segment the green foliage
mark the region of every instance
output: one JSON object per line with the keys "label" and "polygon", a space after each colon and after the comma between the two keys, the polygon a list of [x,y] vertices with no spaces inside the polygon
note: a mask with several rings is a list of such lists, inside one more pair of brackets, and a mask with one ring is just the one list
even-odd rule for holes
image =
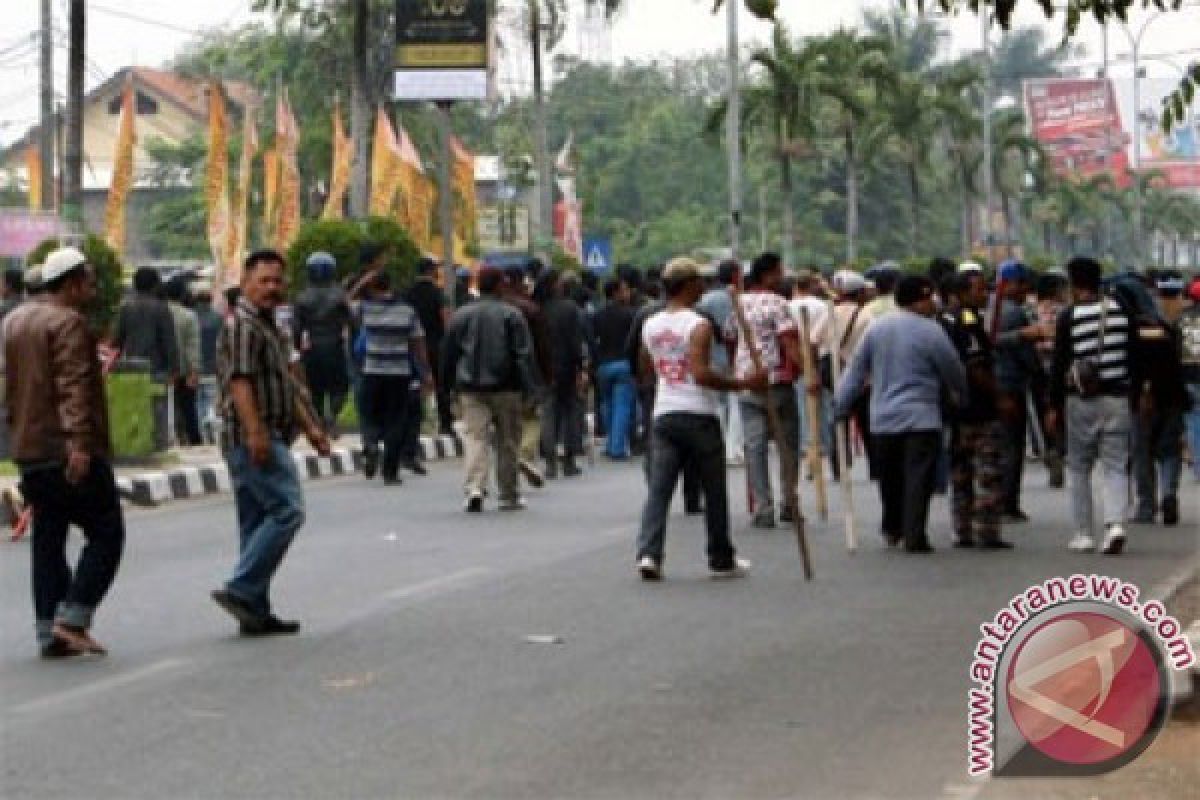
{"label": "green foliage", "polygon": [[105,386],[110,418],[111,438],[115,455],[119,458],[141,459],[152,455],[156,450],[156,425],[154,409],[155,399],[165,394],[165,389],[151,379],[150,375],[142,373],[112,373],[105,382]]}
{"label": "green foliage", "polygon": [[364,223],[348,220],[316,220],[303,225],[287,254],[290,284],[295,292],[307,286],[306,260],[312,253],[322,251],[331,253],[337,261],[339,279],[355,275],[361,270],[360,254],[363,246],[372,243],[384,246],[389,254],[387,269],[401,286],[413,279],[420,254],[405,230],[392,219],[371,216]]}
{"label": "green foliage", "polygon": [[[116,252],[101,238],[93,234],[88,234],[85,238],[81,249],[88,261],[95,271],[97,280],[97,298],[88,316],[96,332],[106,332],[114,319],[121,297],[123,274],[123,266]],[[52,238],[43,241],[32,250],[25,259],[28,264],[41,264],[48,254],[62,246],[57,238]]]}

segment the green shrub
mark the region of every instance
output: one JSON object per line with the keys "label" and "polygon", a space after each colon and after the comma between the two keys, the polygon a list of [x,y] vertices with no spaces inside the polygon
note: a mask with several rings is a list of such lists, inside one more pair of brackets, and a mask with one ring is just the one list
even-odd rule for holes
{"label": "green shrub", "polygon": [[413,280],[420,253],[403,227],[390,218],[371,217],[364,221],[346,220],[314,220],[303,225],[287,254],[291,289],[297,292],[307,286],[307,273],[305,262],[312,253],[322,251],[331,253],[337,261],[337,274],[339,279],[356,274],[360,269],[360,250],[368,242],[384,245],[390,254],[388,270],[401,286]]}
{"label": "green shrub", "polygon": [[[117,254],[102,238],[93,234],[88,234],[84,239],[82,251],[96,272],[98,287],[98,296],[89,317],[95,330],[101,333],[107,332],[114,318],[121,299],[123,267]],[[31,265],[42,263],[48,254],[62,245],[56,237],[42,242],[27,255],[26,262]]]}
{"label": "green shrub", "polygon": [[119,458],[145,459],[156,451],[155,398],[165,395],[165,388],[154,382],[148,374],[136,373],[113,373],[108,376],[105,385],[109,411],[111,439],[115,456]]}

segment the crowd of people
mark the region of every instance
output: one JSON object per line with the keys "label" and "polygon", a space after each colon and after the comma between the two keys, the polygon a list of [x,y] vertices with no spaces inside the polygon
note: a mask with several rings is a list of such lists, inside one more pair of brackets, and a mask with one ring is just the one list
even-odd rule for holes
{"label": "crowd of people", "polygon": [[[246,258],[241,286],[214,301],[210,286],[139,269],[103,351],[85,317],[96,291],[95,274],[80,251],[63,247],[27,274],[7,274],[0,313],[11,446],[34,522],[33,577],[37,639],[46,658],[105,652],[88,630],[120,562],[125,527],[112,469],[103,371],[115,364],[135,364],[172,390],[177,440],[184,445],[217,438],[231,474],[239,530],[240,556],[228,580],[212,596],[248,636],[295,633],[300,624],[274,614],[269,586],[305,516],[303,492],[289,450],[301,432],[322,455],[347,426],[347,403],[355,410],[366,479],[398,486],[402,471],[425,475],[419,439],[427,415],[440,433],[461,435],[464,446],[464,508],[470,515],[484,512],[494,481],[499,511],[525,510],[523,487],[580,476],[597,440],[613,463],[642,455],[647,489],[636,546],[636,570],[644,580],[662,579],[667,512],[681,477],[686,513],[705,515],[708,563],[714,577],[741,577],[751,566],[733,547],[727,467],[744,464],[752,528],[800,522],[803,470],[819,486],[827,465],[834,480],[848,479],[857,457],[878,487],[884,543],[915,553],[931,553],[929,511],[934,493],[949,492],[955,547],[1009,550],[1003,527],[1028,521],[1020,501],[1028,451],[1043,459],[1050,488],[1069,488],[1073,550],[1121,554],[1130,523],[1178,524],[1185,437],[1200,481],[1200,281],[1173,272],[1104,274],[1099,262],[1083,256],[1041,275],[1013,259],[991,274],[981,264],[935,259],[921,275],[884,263],[865,272],[793,270],[776,254],[706,265],[684,257],[647,271],[622,266],[606,279],[551,270],[535,259],[504,270],[485,266],[453,287],[453,307],[436,279],[441,265],[423,258],[410,285],[398,287],[386,248],[366,246],[357,273],[341,281],[334,256],[315,252],[306,261],[307,286],[289,301],[284,256],[266,249]],[[74,523],[87,540],[74,571],[66,564],[66,531]],[[1098,463],[1104,476],[1103,508],[1093,507],[1092,475]],[[771,443],[777,453],[778,477],[771,477]]]}

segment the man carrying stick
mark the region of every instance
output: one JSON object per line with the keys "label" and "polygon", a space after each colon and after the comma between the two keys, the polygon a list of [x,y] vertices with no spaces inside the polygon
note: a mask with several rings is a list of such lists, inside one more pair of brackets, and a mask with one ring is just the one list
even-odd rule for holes
{"label": "man carrying stick", "polygon": [[667,306],[647,320],[642,330],[640,357],[648,372],[651,364],[658,380],[653,413],[653,440],[648,492],[637,543],[637,569],[643,580],[656,581],[662,578],[666,521],[675,485],[685,464],[694,464],[704,492],[704,512],[708,537],[707,556],[713,578],[743,577],[751,564],[737,556],[730,537],[724,442],[719,421],[715,391],[764,390],[768,383],[761,369],[738,381],[722,377],[712,368],[711,355],[714,340],[712,324],[692,309],[704,290],[698,264],[683,257],[669,262],[662,275]]}

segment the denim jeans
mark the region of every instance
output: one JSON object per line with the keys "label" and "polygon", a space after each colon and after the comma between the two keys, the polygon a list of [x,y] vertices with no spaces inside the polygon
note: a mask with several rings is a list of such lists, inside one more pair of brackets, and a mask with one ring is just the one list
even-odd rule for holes
{"label": "denim jeans", "polygon": [[1105,478],[1103,515],[1105,525],[1125,523],[1128,510],[1128,471],[1131,418],[1129,402],[1125,397],[1098,397],[1086,399],[1076,396],[1068,396],[1066,406],[1067,451],[1066,463],[1069,476],[1075,530],[1091,535],[1093,531],[1093,498],[1091,476],[1097,459],[1101,462]]}
{"label": "denim jeans", "polygon": [[[754,502],[755,514],[774,515],[774,501],[769,472],[768,444],[770,436],[766,406],[759,402],[753,402],[744,398],[739,402],[745,430],[746,467]],[[780,435],[786,438],[786,443],[776,443],[779,447],[781,493],[785,499],[799,487],[787,487],[783,483],[790,475],[794,481],[798,475],[798,453],[795,443],[799,441],[799,421],[795,390],[791,384],[771,386],[767,400],[773,404],[781,427]]]}
{"label": "denim jeans", "polygon": [[661,563],[663,558],[667,517],[676,485],[685,464],[693,465],[704,493],[704,510],[707,533],[707,554],[710,568],[727,569],[733,565],[735,553],[730,537],[724,444],[719,422],[716,416],[681,413],[669,413],[655,418],[653,429],[653,454],[651,461],[647,500],[643,510],[637,545],[637,558],[648,556]]}
{"label": "denim jeans", "polygon": [[624,458],[629,456],[629,445],[630,431],[633,421],[635,389],[631,367],[628,361],[623,359],[606,362],[600,365],[597,371],[597,387],[604,428],[607,433],[605,454],[613,458]]}
{"label": "denim jeans", "polygon": [[1183,413],[1181,409],[1158,409],[1149,420],[1139,417],[1135,425],[1133,440],[1133,466],[1137,500],[1136,515],[1140,517],[1152,517],[1159,507],[1157,500],[1177,496],[1182,472],[1182,444],[1184,429]]}
{"label": "denim jeans", "polygon": [[290,447],[281,439],[271,439],[271,462],[261,467],[254,464],[246,446],[237,446],[224,453],[234,490],[240,537],[240,556],[232,576],[226,585],[228,591],[248,604],[263,617],[271,613],[269,594],[271,582],[295,535],[305,522],[304,498]]}
{"label": "denim jeans", "polygon": [[1200,383],[1187,384],[1188,391],[1192,400],[1192,410],[1185,415],[1185,420],[1187,432],[1187,438],[1191,455],[1193,476],[1196,481],[1200,481]]}
{"label": "denim jeans", "polygon": [[[20,490],[33,510],[32,557],[32,586],[38,642],[42,645],[50,643],[52,625],[56,620],[76,627],[89,628],[96,608],[111,587],[120,563],[125,535],[124,521],[111,465],[101,459],[93,459],[88,475],[78,484],[68,484],[61,465],[50,465],[22,470]],[[73,575],[65,553],[69,527],[73,524],[81,529],[86,540]]]}

